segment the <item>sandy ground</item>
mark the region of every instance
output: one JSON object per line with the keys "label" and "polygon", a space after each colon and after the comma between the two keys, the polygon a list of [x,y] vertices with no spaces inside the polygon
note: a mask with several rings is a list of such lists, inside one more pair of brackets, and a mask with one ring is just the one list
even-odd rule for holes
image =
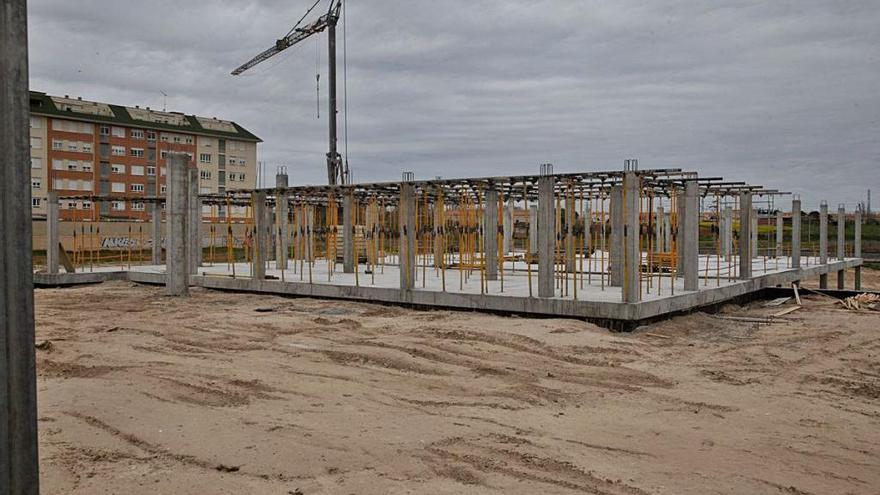
{"label": "sandy ground", "polygon": [[[291,494],[482,493],[509,494],[582,493],[605,494],[788,494],[877,493],[880,479],[880,313],[849,313],[821,296],[806,296],[804,308],[769,326],[699,314],[680,317],[626,334],[613,334],[588,323],[558,319],[530,319],[444,311],[420,311],[358,303],[272,297],[195,290],[189,299],[169,299],[160,288],[109,283],[76,289],[36,291],[42,491],[49,494],[209,494],[220,493]],[[724,308],[722,316],[764,315],[780,310],[756,304]]]}

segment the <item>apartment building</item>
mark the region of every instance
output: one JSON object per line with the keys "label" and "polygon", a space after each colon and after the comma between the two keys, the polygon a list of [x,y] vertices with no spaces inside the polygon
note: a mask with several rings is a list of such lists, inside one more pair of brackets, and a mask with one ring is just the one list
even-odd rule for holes
{"label": "apartment building", "polygon": [[[46,212],[46,196],[49,191],[57,191],[62,198],[59,205],[61,219],[135,218],[146,219],[150,213],[142,198],[166,194],[166,154],[171,151],[188,153],[192,167],[199,169],[199,190],[204,194],[236,189],[256,188],[257,152],[258,137],[234,122],[179,113],[93,102],[67,96],[59,97],[31,91],[30,96],[30,139],[32,175],[32,211],[34,216],[44,216]],[[111,196],[116,200],[94,204],[86,196]],[[63,196],[81,196],[76,199],[65,200]],[[216,213],[223,216],[227,213],[221,208]]]}

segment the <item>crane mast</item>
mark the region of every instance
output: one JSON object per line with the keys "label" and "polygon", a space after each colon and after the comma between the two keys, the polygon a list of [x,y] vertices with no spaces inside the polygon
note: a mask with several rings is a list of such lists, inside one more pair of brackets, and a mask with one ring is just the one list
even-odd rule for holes
{"label": "crane mast", "polygon": [[327,13],[303,27],[296,27],[285,37],[277,40],[274,46],[267,49],[232,71],[231,75],[238,75],[266,60],[314,35],[327,30],[328,34],[328,111],[329,115],[327,164],[328,181],[329,185],[348,184],[350,175],[346,164],[343,168],[342,158],[338,152],[337,111],[337,79],[336,56],[336,27],[339,19],[342,6],[342,0],[331,0],[330,7]]}

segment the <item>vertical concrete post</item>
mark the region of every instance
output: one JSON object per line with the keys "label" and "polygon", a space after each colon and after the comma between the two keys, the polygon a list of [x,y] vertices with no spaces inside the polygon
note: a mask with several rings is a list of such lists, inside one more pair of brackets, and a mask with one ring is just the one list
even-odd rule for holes
{"label": "vertical concrete post", "polygon": [[0,10],[0,126],[0,247],[0,492],[18,495],[37,495],[39,491],[34,329],[31,199],[29,140],[29,113],[26,0],[4,0]]}
{"label": "vertical concrete post", "polygon": [[529,208],[529,246],[530,254],[534,254],[538,252],[539,245],[538,234],[538,206],[532,204]]}
{"label": "vertical concrete post", "polygon": [[199,198],[199,170],[194,166],[189,169],[189,209],[188,218],[189,222],[188,253],[188,268],[190,274],[197,274],[198,268],[201,264],[202,248],[202,241],[200,229],[201,225],[201,202]]}
{"label": "vertical concrete post", "polygon": [[498,280],[498,193],[495,189],[488,189],[485,194],[484,215],[483,214],[484,223],[483,227],[484,239],[484,256],[486,279],[491,281]]}
{"label": "vertical concrete post", "polygon": [[59,203],[57,191],[49,191],[47,195],[46,245],[47,255],[47,272],[51,274],[57,274],[59,271]]}
{"label": "vertical concrete post", "polygon": [[664,206],[658,206],[657,211],[655,216],[656,218],[654,223],[655,227],[655,249],[654,251],[659,253],[664,251],[663,244],[663,230]]}
{"label": "vertical concrete post", "polygon": [[[828,260],[828,207],[827,202],[823,200],[820,204],[819,217],[819,263],[823,265],[827,264]],[[827,289],[828,283],[828,277],[827,272],[819,275],[819,285],[820,289]]]}
{"label": "vertical concrete post", "polygon": [[305,207],[305,214],[306,216],[304,220],[305,226],[305,251],[303,254],[306,260],[310,262],[314,261],[315,251],[314,241],[315,229],[315,209],[314,205],[309,205]]}
{"label": "vertical concrete post", "polygon": [[[846,214],[844,205],[840,204],[838,209],[837,220],[837,258],[841,261],[845,260],[845,236]],[[844,290],[844,283],[845,269],[840,269],[837,273],[837,290]]]}
{"label": "vertical concrete post", "polygon": [[640,179],[635,172],[629,171],[624,173],[623,185],[621,190],[623,210],[621,213],[623,217],[622,242],[622,294],[622,301],[626,303],[634,303],[640,300],[641,290],[639,276],[641,265],[641,254],[639,245],[640,229]]}
{"label": "vertical concrete post", "polygon": [[168,154],[166,160],[168,171],[167,205],[166,210],[168,221],[168,244],[166,248],[166,292],[172,296],[183,296],[188,295],[188,282],[189,276],[187,251],[189,223],[188,219],[190,210],[188,156],[182,153],[173,152]]}
{"label": "vertical concrete post", "polygon": [[416,205],[413,187],[412,183],[402,182],[400,187],[399,212],[400,244],[399,248],[400,264],[400,290],[412,290],[415,286],[416,260],[415,254],[416,220]]}
{"label": "vertical concrete post", "polygon": [[672,240],[672,232],[671,211],[666,211],[663,220],[663,230],[664,238],[663,242],[664,248],[664,252],[668,252],[671,250]]}
{"label": "vertical concrete post", "polygon": [[566,190],[565,201],[565,215],[563,219],[564,237],[564,257],[565,269],[567,273],[574,273],[576,266],[575,246],[574,237],[575,207],[574,197]]}
{"label": "vertical concrete post", "polygon": [[791,249],[791,268],[800,268],[801,246],[801,200],[797,197],[792,200],[792,216]]}
{"label": "vertical concrete post", "polygon": [[304,224],[305,225],[303,218],[305,214],[299,207],[294,206],[294,230],[293,234],[294,260],[295,262],[299,260],[304,259],[303,254],[303,248],[302,244],[305,238]]}
{"label": "vertical concrete post", "polygon": [[152,265],[162,265],[162,212],[161,203],[156,202],[152,204],[152,233],[151,235],[152,239],[151,262]]}
{"label": "vertical concrete post", "polygon": [[740,215],[739,270],[739,279],[744,280],[750,279],[752,275],[752,244],[750,241],[751,237],[752,223],[751,217],[754,211],[752,207],[752,193],[748,192],[740,192]]}
{"label": "vertical concrete post", "polygon": [[684,224],[687,213],[687,209],[688,205],[684,198],[684,191],[682,191],[678,198],[677,205],[676,230],[677,230],[676,245],[676,263],[677,269],[675,274],[679,277],[683,277],[684,273],[684,229],[685,225]]}
{"label": "vertical concrete post", "polygon": [[538,272],[538,297],[555,297],[554,269],[555,261],[555,203],[554,199],[555,177],[545,174],[538,179],[538,220],[537,224],[538,234],[537,250],[539,263]]}
{"label": "vertical concrete post", "polygon": [[[433,251],[432,260],[434,268],[440,268],[443,266],[444,244],[443,235],[445,231],[445,225],[443,225],[443,212],[444,204],[442,200],[434,201],[433,210]],[[443,193],[443,189],[438,185],[436,192],[438,199]]]}
{"label": "vertical concrete post", "polygon": [[268,242],[267,207],[266,203],[267,195],[265,191],[255,191],[253,195],[254,220],[252,270],[252,278],[256,280],[261,280],[265,279],[266,258],[267,254]]}
{"label": "vertical concrete post", "polygon": [[623,280],[623,239],[624,222],[623,191],[622,186],[613,186],[610,193],[609,203],[611,226],[611,230],[609,252],[609,285],[617,287],[622,286]]}
{"label": "vertical concrete post", "polygon": [[720,230],[721,254],[727,262],[730,262],[732,254],[732,208],[726,205],[722,211]]}
{"label": "vertical concrete post", "polygon": [[776,240],[775,257],[780,259],[783,255],[784,237],[784,218],[782,210],[777,210],[776,215]]}
{"label": "vertical concrete post", "polygon": [[684,278],[684,291],[695,291],[699,289],[699,184],[693,180],[686,183],[683,200],[685,207],[682,225],[681,242],[682,259],[683,263],[682,270]]}
{"label": "vertical concrete post", "polygon": [[[862,233],[862,212],[860,208],[855,211],[854,226],[854,258],[862,258],[862,253],[861,241]],[[854,290],[861,290],[861,266],[856,266],[854,269]]]}
{"label": "vertical concrete post", "polygon": [[751,214],[751,220],[750,239],[751,245],[751,255],[753,259],[759,257],[758,240],[759,240],[758,223],[758,214],[757,209],[753,208]]}
{"label": "vertical concrete post", "polygon": [[584,246],[584,252],[588,257],[592,251],[592,237],[591,233],[592,227],[592,207],[588,198],[584,198],[585,203],[584,210],[584,217],[582,220],[583,224]]}
{"label": "vertical concrete post", "polygon": [[354,199],[351,190],[343,190],[343,261],[343,273],[354,273],[355,269],[354,250],[355,252],[354,227],[354,218],[355,214],[354,207]]}
{"label": "vertical concrete post", "polygon": [[509,196],[504,210],[503,225],[503,252],[507,254],[513,251],[513,240],[514,218],[514,204],[513,195]]}
{"label": "vertical concrete post", "polygon": [[288,186],[288,177],[286,173],[278,173],[276,176],[276,215],[275,219],[276,223],[275,230],[277,236],[276,249],[276,269],[285,271],[288,267],[289,247],[289,211],[288,194],[285,190]]}

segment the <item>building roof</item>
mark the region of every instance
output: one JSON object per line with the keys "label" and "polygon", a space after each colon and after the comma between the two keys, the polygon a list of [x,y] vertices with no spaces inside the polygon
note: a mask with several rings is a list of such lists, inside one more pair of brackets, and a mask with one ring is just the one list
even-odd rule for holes
{"label": "building roof", "polygon": [[94,102],[66,97],[54,97],[41,92],[30,91],[30,113],[38,115],[99,123],[116,124],[125,126],[164,131],[177,132],[221,138],[235,139],[245,141],[262,142],[261,139],[235,122],[184,114],[177,112],[167,112],[138,107],[134,108],[117,105]]}

